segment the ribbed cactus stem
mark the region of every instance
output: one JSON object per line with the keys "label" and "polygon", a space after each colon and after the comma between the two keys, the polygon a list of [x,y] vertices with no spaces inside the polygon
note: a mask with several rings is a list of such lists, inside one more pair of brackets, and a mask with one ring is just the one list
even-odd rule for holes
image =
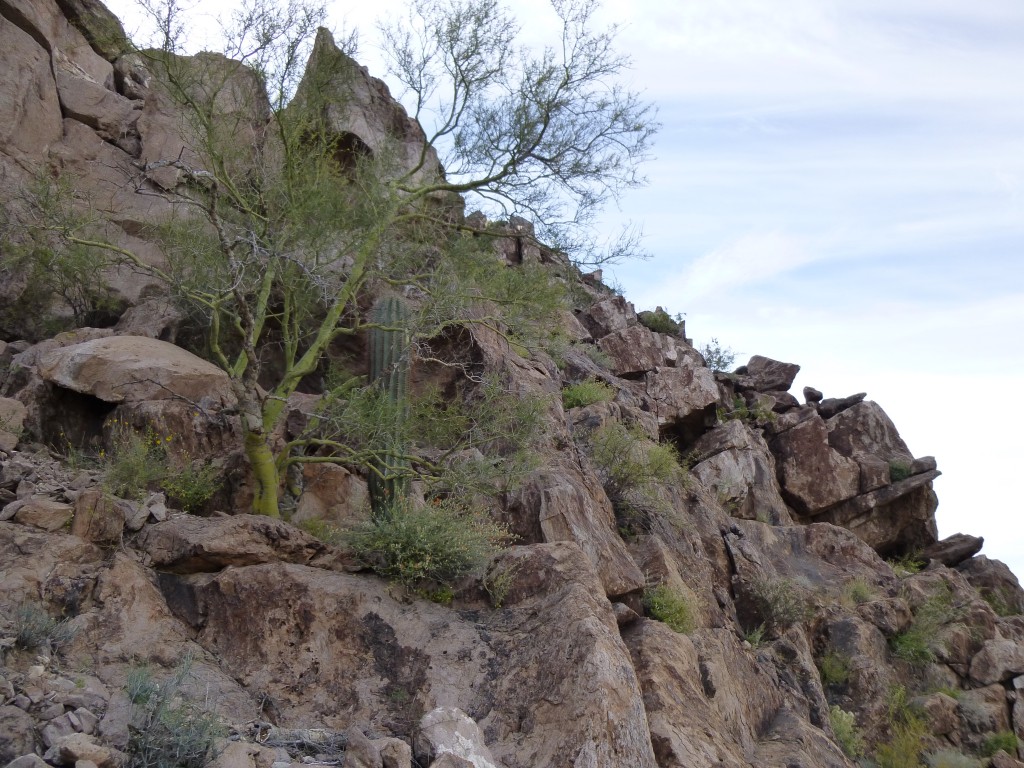
{"label": "ribbed cactus stem", "polygon": [[389,515],[393,504],[405,495],[408,477],[407,445],[404,440],[404,427],[408,406],[407,394],[409,363],[408,309],[398,297],[387,297],[380,300],[373,311],[372,321],[379,326],[370,330],[370,378],[394,407],[388,411],[394,421],[390,426],[390,444],[381,446],[381,458],[375,461],[369,484],[372,515],[378,519]]}

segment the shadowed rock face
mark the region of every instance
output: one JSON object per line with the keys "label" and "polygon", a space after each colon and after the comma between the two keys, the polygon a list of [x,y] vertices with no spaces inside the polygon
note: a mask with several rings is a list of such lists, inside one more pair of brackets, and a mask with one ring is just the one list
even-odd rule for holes
{"label": "shadowed rock face", "polygon": [[[449,604],[437,604],[371,575],[344,546],[330,546],[288,523],[244,514],[247,478],[231,389],[224,372],[172,344],[183,317],[138,274],[111,274],[110,285],[130,310],[116,327],[82,328],[46,340],[34,313],[12,308],[31,286],[14,274],[0,288],[0,351],[0,765],[39,766],[42,754],[112,766],[129,743],[128,670],[143,662],[162,680],[187,655],[195,660],[182,696],[211,708],[238,731],[217,765],[267,766],[317,751],[345,764],[405,768],[414,765],[537,768],[855,766],[839,745],[830,708],[852,712],[870,751],[891,737],[890,692],[901,684],[928,715],[927,750],[978,750],[999,730],[1024,735],[1024,590],[1004,565],[978,554],[980,539],[960,535],[936,542],[935,459],[913,456],[880,406],[859,394],[834,398],[807,387],[802,407],[788,392],[799,366],[756,356],[734,374],[713,374],[682,335],[657,333],[639,323],[633,305],[589,279],[557,322],[575,342],[560,361],[515,347],[492,327],[453,328],[445,352],[477,373],[499,375],[509,391],[547,397],[547,439],[538,449],[537,469],[495,503],[493,511],[520,539],[488,568],[489,596],[478,576],[457,584]],[[137,195],[123,179],[138,176],[139,164],[189,156],[189,131],[139,55],[130,53],[118,24],[97,0],[0,0],[0,175],[0,197],[16,226],[26,214],[17,191],[53,163],[77,175],[85,195],[110,212],[109,236],[154,260],[163,258],[144,233],[170,211],[162,197]],[[418,126],[377,81],[321,32],[296,104],[317,104],[325,127],[338,136],[339,164],[369,156],[424,174],[443,173]],[[157,428],[200,465],[217,461],[229,484],[211,517],[184,516],[159,495],[141,502],[109,497],[98,469],[69,463],[35,444],[89,446],[112,416],[139,429]],[[584,443],[587,431],[611,424],[678,445],[688,472],[643,489],[646,515],[622,527]],[[204,54],[180,62],[203,82],[214,75],[232,84],[216,94],[216,119],[249,146],[263,146],[270,112],[256,75],[220,55]],[[345,523],[365,519],[366,478],[355,468],[316,464],[292,479],[296,521]],[[510,268],[525,262],[571,272],[533,239],[529,222],[513,218],[494,252]],[[23,650],[14,642],[25,605],[77,630]],[[565,411],[558,392],[587,378],[606,382],[613,399]],[[315,414],[317,391],[292,397],[282,441],[296,436]],[[919,552],[930,561],[920,574],[897,573],[881,558]],[[150,167],[150,189],[171,189],[181,181],[177,168]],[[416,384],[448,387],[455,374],[423,363]],[[332,353],[361,366],[358,340]]]}

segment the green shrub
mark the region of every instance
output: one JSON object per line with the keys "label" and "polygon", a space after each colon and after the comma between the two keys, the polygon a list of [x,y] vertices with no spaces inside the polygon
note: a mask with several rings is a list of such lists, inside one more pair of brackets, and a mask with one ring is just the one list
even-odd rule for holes
{"label": "green shrub", "polygon": [[592,460],[606,492],[613,505],[621,523],[631,524],[645,521],[650,515],[665,512],[664,503],[658,498],[658,487],[675,483],[686,485],[686,475],[679,463],[678,454],[672,444],[652,442],[639,428],[630,428],[618,423],[610,423],[586,435],[586,449]]}
{"label": "green shrub", "polygon": [[920,718],[913,718],[909,721],[892,726],[892,734],[890,740],[878,745],[874,756],[879,768],[920,768],[920,756],[924,749],[926,736],[928,732],[925,724]]}
{"label": "green shrub", "polygon": [[1016,756],[1018,748],[1018,739],[1014,732],[1010,731],[1002,731],[989,736],[984,743],[981,751],[984,756],[989,757],[1000,751],[1004,751],[1012,756]]}
{"label": "green shrub", "polygon": [[53,619],[43,607],[35,603],[26,602],[18,606],[14,612],[14,620],[15,646],[24,650],[41,650],[57,653],[73,641],[78,629],[71,624],[69,619]]}
{"label": "green shrub", "polygon": [[950,749],[945,749],[931,753],[926,756],[926,761],[928,768],[982,768],[982,761],[965,755],[958,751]]}
{"label": "green shrub", "polygon": [[911,476],[911,465],[905,462],[897,460],[889,462],[889,474],[891,482],[898,482]]}
{"label": "green shrub", "polygon": [[511,537],[506,528],[453,502],[445,500],[431,503],[418,510],[408,503],[395,504],[387,516],[364,523],[346,532],[345,539],[358,558],[380,575],[408,586],[429,582],[448,587],[462,577],[481,574],[488,563]]}
{"label": "green shrub", "polygon": [[671,629],[683,635],[693,631],[696,625],[694,610],[687,598],[664,584],[646,588],[643,597],[643,604],[651,617],[665,623]]}
{"label": "green shrub", "polygon": [[848,655],[829,650],[822,658],[820,663],[821,679],[822,683],[827,686],[834,685],[844,685],[848,683],[852,673],[851,660]]}
{"label": "green shrub", "polygon": [[189,454],[183,454],[175,463],[175,467],[169,467],[167,473],[159,482],[160,487],[166,494],[173,505],[187,512],[201,511],[219,489],[221,485],[218,468],[210,463],[190,460]]}
{"label": "green shrub", "polygon": [[161,683],[155,681],[149,668],[144,666],[131,669],[128,674],[125,690],[131,706],[128,749],[128,768],[203,768],[213,757],[215,741],[226,734],[226,730],[212,713],[183,699],[180,694],[182,685],[190,674],[192,658],[186,658],[169,678]]}
{"label": "green shrub", "polygon": [[637,318],[640,323],[652,331],[669,335],[680,336],[683,326],[682,315],[678,314],[674,318],[667,313],[662,307],[658,307],[653,311],[642,311],[637,314]]}
{"label": "green shrub", "polygon": [[759,648],[764,642],[766,634],[766,625],[762,623],[748,631],[744,634],[744,639],[751,644],[754,648]]}
{"label": "green shrub", "polygon": [[169,475],[169,469],[165,445],[172,440],[171,436],[160,436],[151,429],[139,432],[125,422],[115,421],[112,425],[111,450],[100,454],[103,487],[110,494],[127,499],[141,500]]}
{"label": "green shrub", "polygon": [[887,562],[893,570],[896,576],[901,578],[918,573],[924,568],[925,564],[920,558],[920,556],[914,553],[910,553],[901,556],[887,559]]}
{"label": "green shrub", "polygon": [[940,629],[945,625],[956,620],[962,612],[954,605],[952,591],[944,585],[928,598],[914,613],[914,620],[906,630],[894,636],[889,643],[895,656],[916,667],[922,667],[934,661],[936,657],[936,646]]}
{"label": "green shrub", "polygon": [[861,605],[870,602],[876,598],[875,590],[864,578],[858,577],[847,582],[844,589],[844,595],[853,605]]}
{"label": "green shrub", "polygon": [[807,618],[810,610],[807,603],[791,579],[781,578],[760,578],[753,581],[750,586],[751,595],[768,629],[777,632],[783,631]]}
{"label": "green shrub", "polygon": [[708,367],[714,371],[727,371],[732,367],[736,356],[732,349],[727,347],[723,348],[719,343],[718,338],[712,338],[710,342],[704,345],[698,350],[704,359]]}
{"label": "green shrub", "polygon": [[756,424],[773,423],[777,421],[778,415],[774,412],[757,405],[750,409],[743,397],[736,395],[733,400],[732,408],[728,409],[719,406],[716,411],[718,421],[738,420],[751,422]]}
{"label": "green shrub", "polygon": [[1011,591],[1004,587],[993,590],[985,589],[981,590],[981,596],[998,616],[1005,617],[1020,615],[1021,612]]}
{"label": "green shrub", "polygon": [[596,403],[610,401],[616,396],[616,390],[606,383],[598,380],[590,379],[565,387],[562,392],[563,406],[567,409],[586,406]]}
{"label": "green shrub", "polygon": [[846,711],[834,704],[830,709],[830,722],[837,743],[846,755],[852,759],[857,759],[864,755],[865,748],[862,736],[856,725],[856,719],[854,714]]}

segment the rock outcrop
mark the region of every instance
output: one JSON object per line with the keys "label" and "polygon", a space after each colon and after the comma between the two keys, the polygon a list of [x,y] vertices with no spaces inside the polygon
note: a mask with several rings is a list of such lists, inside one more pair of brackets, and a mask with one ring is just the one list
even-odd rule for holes
{"label": "rock outcrop", "polygon": [[[314,462],[282,471],[289,522],[247,515],[252,479],[242,452],[236,392],[227,373],[181,346],[195,330],[156,284],[126,269],[101,275],[117,301],[96,322],[53,336],[49,321],[74,322],[46,304],[29,313],[35,285],[11,270],[0,292],[0,767],[114,768],[160,728],[152,709],[162,694],[180,722],[221,724],[224,737],[206,758],[220,768],[280,768],[310,762],[379,767],[557,768],[852,767],[863,752],[882,754],[897,740],[919,762],[954,753],[959,765],[1019,766],[1012,734],[1024,741],[1024,589],[1004,565],[979,554],[983,541],[965,534],[937,541],[934,458],[914,457],[883,409],[860,393],[835,399],[806,386],[803,406],[789,391],[800,366],[756,355],[734,373],[713,372],[665,311],[644,314],[537,243],[530,223],[514,218],[496,228],[495,263],[506,269],[549,269],[574,286],[572,307],[552,314],[564,348],[526,348],[485,322],[452,329],[417,358],[416,385],[458,398],[455,371],[499,379],[508,394],[541,398],[546,428],[523,480],[462,500],[504,524],[517,539],[483,568],[450,584],[396,585],[373,573],[338,529],[366,524],[369,471],[356,461],[342,468],[315,439],[300,446]],[[106,218],[107,236],[157,264],[163,257],[147,228],[171,213],[164,194],[185,182],[193,138],[145,57],[132,51],[118,23],[97,0],[0,0],[0,175],[12,233],[26,234],[25,189],[50,167],[74,172]],[[421,131],[386,89],[321,32],[294,104],[311,106],[338,146],[340,164],[366,154],[380,160],[382,172],[444,173]],[[183,477],[213,469],[220,485],[197,514],[185,514],[170,491],[117,495],[99,452],[115,448],[119,429],[154,435]],[[179,62],[194,76],[196,98],[211,98],[218,127],[245,137],[245,147],[265,150],[271,113],[257,75],[223,56],[202,54]],[[318,419],[326,370],[318,370],[283,404],[288,416],[271,441],[292,441]],[[641,464],[659,442],[680,464],[630,486],[608,463]],[[330,350],[335,363],[365,370],[365,340],[355,334]],[[611,427],[629,440],[618,456],[598,457],[587,440]],[[596,385],[594,401],[584,405],[557,396],[580,384]],[[412,508],[445,501],[412,484]],[[461,216],[461,200],[444,199],[445,215]],[[280,352],[270,343],[263,364],[272,368]],[[232,86],[210,91],[211,77]]]}

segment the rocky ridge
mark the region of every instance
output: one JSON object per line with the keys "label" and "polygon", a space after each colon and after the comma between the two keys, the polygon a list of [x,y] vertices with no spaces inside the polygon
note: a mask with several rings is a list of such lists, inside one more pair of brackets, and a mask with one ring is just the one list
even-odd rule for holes
{"label": "rocky ridge", "polygon": [[[136,275],[109,275],[121,303],[106,327],[80,327],[47,339],[37,316],[3,312],[0,381],[0,765],[113,767],[139,746],[139,669],[174,693],[167,706],[212,714],[229,728],[213,759],[223,768],[282,768],[303,762],[402,768],[413,765],[497,767],[852,766],[857,750],[835,709],[851,714],[870,752],[896,743],[912,721],[926,724],[916,746],[933,757],[961,753],[994,766],[1021,765],[1011,734],[1024,743],[1024,591],[1006,567],[979,554],[982,541],[964,534],[937,541],[934,458],[913,456],[882,409],[863,394],[830,399],[811,389],[802,403],[789,392],[799,367],[756,355],[734,373],[713,372],[682,334],[651,331],[627,301],[590,280],[563,323],[574,341],[557,360],[543,350],[526,354],[481,328],[466,329],[469,355],[517,391],[550,397],[549,432],[538,469],[494,511],[520,538],[490,566],[486,581],[503,585],[500,596],[469,578],[446,605],[421,599],[364,571],[350,553],[285,522],[243,514],[247,486],[227,379],[219,370],[175,344],[181,316]],[[0,163],[10,191],[53,163],[72,170],[107,205],[116,237],[145,252],[139,223],[161,215],[160,198],[125,192],[118,173],[188,149],[179,122],[122,40],[116,20],[94,0],[0,0],[0,57],[13,76],[0,86]],[[175,449],[218,464],[228,483],[206,516],[186,515],[158,494],[138,501],[109,496],[93,469],[77,468],[51,448],[108,440],[111,420],[175,436]],[[595,429],[617,424],[679,448],[689,479],[654,489],[653,514],[630,518],[609,494],[585,443]],[[340,466],[306,468],[292,521],[352,522],[365,515],[366,479]],[[364,72],[356,98],[330,114],[333,125],[371,149],[397,123],[410,146],[423,139],[382,85]],[[656,619],[645,594],[661,585],[689,605],[691,624],[683,633]],[[510,265],[548,257],[516,220],[500,250]],[[565,409],[557,394],[588,379],[605,383],[611,397]],[[5,306],[17,306],[28,287],[13,278],[2,287]],[[160,168],[150,183],[174,186],[173,169]]]}

